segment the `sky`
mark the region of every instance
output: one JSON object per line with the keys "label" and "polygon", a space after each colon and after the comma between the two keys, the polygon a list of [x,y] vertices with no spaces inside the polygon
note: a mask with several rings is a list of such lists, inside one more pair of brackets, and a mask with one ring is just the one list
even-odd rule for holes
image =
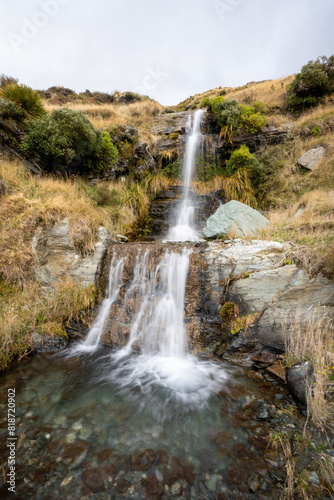
{"label": "sky", "polygon": [[194,94],[218,87],[243,85],[247,82],[278,78],[298,72],[304,64],[322,55],[329,56],[334,54],[334,0],[11,0],[0,0],[0,73],[18,78],[20,82],[37,89],[46,89],[57,84],[81,92],[86,90],[107,92],[122,91],[135,91],[154,98],[164,105],[174,105]]}

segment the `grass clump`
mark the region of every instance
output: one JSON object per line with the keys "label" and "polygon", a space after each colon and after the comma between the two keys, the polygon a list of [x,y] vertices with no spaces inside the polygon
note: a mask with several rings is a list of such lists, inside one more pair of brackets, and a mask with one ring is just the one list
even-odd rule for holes
{"label": "grass clump", "polygon": [[65,328],[67,323],[73,319],[80,320],[81,312],[88,309],[94,304],[96,297],[96,291],[95,287],[84,288],[68,279],[60,282],[53,297],[42,297],[38,284],[33,281],[26,281],[22,286],[7,283],[0,277],[0,317],[1,325],[0,348],[0,370],[6,369],[15,359],[19,360],[28,355],[33,346],[32,336],[35,331],[41,335],[60,336],[66,337]]}
{"label": "grass clump", "polygon": [[25,118],[32,120],[39,118],[46,114],[43,102],[38,92],[25,85],[14,83],[10,83],[0,89],[0,97],[8,101],[15,103],[17,107],[21,110]]}
{"label": "grass clump", "polygon": [[314,424],[318,426],[321,430],[325,431],[328,423],[333,419],[334,403],[328,399],[326,392],[330,383],[334,377],[334,333],[333,324],[327,316],[321,314],[321,309],[310,314],[307,320],[306,326],[302,327],[298,318],[289,333],[286,345],[286,357],[289,365],[299,361],[303,361],[307,360],[311,362],[314,368],[314,381],[309,382],[307,398],[309,416],[310,416]]}

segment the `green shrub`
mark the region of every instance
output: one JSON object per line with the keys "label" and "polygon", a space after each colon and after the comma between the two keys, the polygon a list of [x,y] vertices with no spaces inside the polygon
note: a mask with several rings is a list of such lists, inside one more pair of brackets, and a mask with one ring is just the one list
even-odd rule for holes
{"label": "green shrub", "polygon": [[208,159],[200,156],[196,159],[196,163],[194,175],[194,179],[204,182],[207,182],[214,178],[223,174],[223,168],[215,162],[215,158],[211,155]]}
{"label": "green shrub", "polygon": [[278,201],[277,198],[277,193],[281,192],[284,180],[280,174],[285,166],[284,161],[284,155],[281,150],[279,155],[277,155],[277,148],[273,147],[274,148],[267,149],[257,154],[257,160],[259,161],[253,163],[252,167],[251,177],[256,196],[262,208],[265,208],[277,206]]}
{"label": "green shrub", "polygon": [[209,96],[207,96],[203,98],[200,104],[200,108],[208,107],[210,104],[211,100]]}
{"label": "green shrub", "polygon": [[247,132],[254,133],[258,132],[265,123],[265,117],[258,112],[255,112],[255,108],[245,105],[242,106],[242,110],[240,118],[240,126]]}
{"label": "green shrub", "polygon": [[321,129],[319,125],[317,125],[311,130],[310,134],[316,137],[319,137],[321,134]]}
{"label": "green shrub", "polygon": [[224,89],[219,92],[219,96],[223,96],[227,94],[227,93],[226,89]]}
{"label": "green shrub", "polygon": [[17,121],[23,121],[25,118],[25,114],[21,107],[16,104],[15,102],[4,99],[0,97],[0,114],[1,118],[8,119],[13,119]]}
{"label": "green shrub", "polygon": [[234,132],[239,128],[240,124],[240,120],[242,109],[236,100],[225,100],[220,97],[213,99],[211,106],[212,110],[216,117],[219,126],[223,128],[223,127],[232,128]]}
{"label": "green shrub", "polygon": [[246,145],[242,145],[239,149],[235,150],[231,155],[230,159],[227,161],[223,177],[223,181],[224,195],[228,201],[232,200],[236,200],[256,208],[257,206],[257,202],[251,178],[252,172],[256,166],[258,161],[254,155],[250,153],[249,149]]}
{"label": "green shrub", "polygon": [[290,111],[295,112],[299,112],[311,107],[315,106],[321,102],[324,96],[334,92],[334,56],[330,56],[329,58],[325,57],[318,58],[314,61],[310,61],[302,67],[301,72],[297,74],[295,78],[288,87],[288,102]]}
{"label": "green shrub", "polygon": [[166,165],[163,169],[168,178],[175,179],[173,178],[178,179],[182,178],[182,170],[183,172],[182,162],[178,159],[173,162]]}
{"label": "green shrub", "polygon": [[20,85],[15,83],[11,83],[0,89],[0,97],[8,100],[13,102],[22,109],[27,119],[36,119],[41,117],[47,113],[44,107],[43,102],[38,92],[25,85]]}
{"label": "green shrub", "polygon": [[[64,108],[61,108],[42,118],[29,123],[27,128],[26,147],[36,151],[48,162],[54,162],[72,168],[76,168],[79,170],[86,167],[92,167],[92,160],[96,157],[103,147],[103,137],[101,131],[95,129],[84,113]],[[105,135],[105,149],[108,140]]]}
{"label": "green shrub", "polygon": [[[211,104],[211,108],[216,118],[218,124],[221,128],[221,136],[225,137],[231,144],[233,137],[239,129],[243,129],[247,132],[253,133],[258,132],[265,123],[265,117],[258,112],[255,111],[255,107],[245,106],[240,106],[236,100],[226,100],[222,97],[216,97]],[[259,103],[255,103],[259,108]]]}
{"label": "green shrub", "polygon": [[98,150],[96,154],[96,161],[95,165],[97,169],[101,170],[105,170],[113,166],[117,162],[118,158],[118,150],[116,146],[112,142],[109,133],[106,131],[102,131],[102,145]]}
{"label": "green shrub", "polygon": [[263,103],[259,101],[254,101],[256,102],[253,102],[252,106],[254,109],[256,113],[264,113],[264,105]]}
{"label": "green shrub", "polygon": [[228,177],[234,174],[238,169],[243,168],[253,168],[257,164],[257,160],[254,154],[250,153],[249,148],[245,145],[241,145],[239,149],[235,150],[231,155],[230,159],[226,163],[224,174],[227,178]]}

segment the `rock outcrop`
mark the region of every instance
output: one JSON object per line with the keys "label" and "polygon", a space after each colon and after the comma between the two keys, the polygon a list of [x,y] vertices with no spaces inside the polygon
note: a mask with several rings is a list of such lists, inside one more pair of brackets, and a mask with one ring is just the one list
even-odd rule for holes
{"label": "rock outcrop", "polygon": [[290,245],[271,241],[252,240],[225,245],[221,242],[210,242],[204,252],[207,265],[208,281],[207,289],[210,302],[216,304],[217,315],[222,303],[230,302],[237,304],[241,318],[253,317],[255,321],[247,333],[246,341],[258,342],[263,346],[283,351],[291,327],[298,320],[301,329],[305,330],[310,314],[317,316],[322,315],[325,311],[330,316],[334,317],[334,283],[320,274],[315,278],[310,278],[304,269],[300,269],[293,265],[285,265],[285,257]]}
{"label": "rock outcrop", "polygon": [[321,146],[316,146],[311,149],[302,155],[297,161],[297,163],[299,166],[311,171],[315,169],[323,157],[325,153],[325,148]]}
{"label": "rock outcrop", "polygon": [[35,271],[36,277],[45,293],[52,292],[56,284],[64,277],[70,277],[76,282],[81,284],[85,287],[97,283],[104,259],[111,241],[111,236],[107,229],[103,227],[99,228],[97,241],[95,247],[95,251],[90,255],[86,257],[82,257],[76,249],[70,236],[68,220],[65,219],[48,230],[41,231],[35,235],[34,242],[34,246],[39,263]]}
{"label": "rock outcrop", "polygon": [[[201,141],[201,153],[203,158],[206,162],[211,163],[213,159],[217,165],[223,165],[230,156],[232,150],[239,148],[241,144],[246,144],[252,153],[267,145],[280,143],[289,139],[291,128],[288,123],[279,128],[272,126],[265,127],[261,132],[253,133],[241,134],[234,137],[232,145],[220,136],[220,129],[217,124],[215,116],[212,112],[206,112],[203,117],[202,124],[203,137]],[[159,137],[155,146],[153,156],[158,157],[164,152],[184,151],[186,125],[191,111],[185,111],[178,113],[170,113],[159,115],[155,118],[154,123],[151,127],[151,132]],[[167,162],[174,162],[176,158],[170,154]]]}
{"label": "rock outcrop", "polygon": [[215,213],[209,217],[203,230],[203,233],[206,238],[218,238],[225,235],[226,236],[232,229],[237,236],[256,236],[259,230],[265,228],[270,222],[262,214],[250,207],[244,204],[234,200],[219,207]]}

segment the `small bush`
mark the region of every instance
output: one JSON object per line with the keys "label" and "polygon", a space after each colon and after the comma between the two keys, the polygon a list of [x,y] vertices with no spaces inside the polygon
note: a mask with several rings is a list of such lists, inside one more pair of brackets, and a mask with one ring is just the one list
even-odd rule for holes
{"label": "small bush", "polygon": [[16,104],[15,102],[11,101],[5,99],[0,97],[0,114],[1,118],[6,119],[13,119],[17,121],[23,121],[25,118],[25,114],[21,107]]}
{"label": "small bush", "polygon": [[310,134],[316,137],[319,137],[321,134],[321,129],[319,125],[317,125],[311,130]]}
{"label": "small bush", "polygon": [[101,170],[105,170],[113,166],[117,162],[118,158],[118,150],[116,146],[112,142],[109,133],[103,130],[102,135],[102,145],[98,150],[96,156],[96,161],[95,165],[97,169]]}
{"label": "small bush", "polygon": [[246,145],[242,145],[241,147],[233,152],[229,160],[227,161],[223,179],[224,194],[227,200],[236,200],[244,203],[256,208],[257,204],[254,191],[251,180],[252,169],[254,169],[257,164],[257,160],[255,156],[250,153],[249,149]]}
{"label": "small bush", "polygon": [[221,129],[221,136],[225,137],[228,142],[232,143],[233,137],[239,129],[243,129],[247,132],[254,133],[259,131],[265,122],[265,118],[260,113],[255,111],[255,107],[245,106],[240,106],[235,99],[226,100],[222,97],[216,97],[211,104],[211,108],[216,117],[217,122]]}
{"label": "small bush", "polygon": [[92,162],[102,150],[100,161],[105,162],[108,155],[108,146],[109,142],[108,137],[103,138],[101,131],[95,129],[84,113],[64,108],[61,108],[42,118],[29,123],[27,129],[26,145],[28,149],[36,150],[46,161],[72,168],[80,169],[92,166]]}
{"label": "small bush", "polygon": [[245,105],[242,106],[242,110],[240,118],[240,125],[246,132],[255,133],[259,131],[265,123],[265,117],[258,112],[255,112],[255,108]]}
{"label": "small bush", "polygon": [[11,83],[0,89],[0,97],[13,102],[22,109],[27,119],[36,119],[41,117],[47,113],[44,107],[43,102],[38,92],[25,85],[20,85],[15,83]]}
{"label": "small bush", "polygon": [[209,106],[211,101],[210,97],[207,96],[203,98],[200,104],[200,108],[208,107]]}
{"label": "small bush", "polygon": [[288,87],[288,102],[290,111],[295,112],[299,112],[319,104],[325,95],[331,94],[334,90],[334,57],[333,55],[328,58],[326,57],[321,57],[314,61],[310,61],[302,67],[301,72],[297,74],[295,78]]}
{"label": "small bush", "polygon": [[231,155],[230,159],[226,163],[226,167],[224,173],[224,175],[228,177],[232,175],[241,168],[249,168],[249,169],[253,168],[257,163],[256,156],[250,153],[249,149],[246,145],[242,145],[239,149],[235,150]]}

